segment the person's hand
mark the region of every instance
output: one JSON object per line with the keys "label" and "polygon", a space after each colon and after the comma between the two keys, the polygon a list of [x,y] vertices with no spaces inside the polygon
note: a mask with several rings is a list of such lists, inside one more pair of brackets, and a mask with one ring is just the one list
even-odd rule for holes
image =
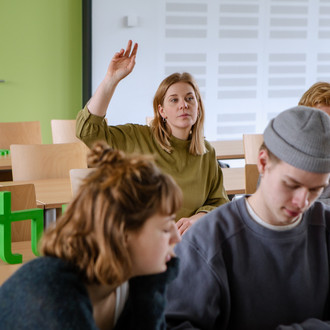
{"label": "person's hand", "polygon": [[179,232],[181,236],[190,228],[192,224],[193,224],[199,219],[206,214],[205,212],[201,212],[187,218],[181,218],[176,224]]}
{"label": "person's hand", "polygon": [[138,43],[135,43],[132,50],[132,42],[133,41],[129,40],[127,45],[126,50],[122,49],[114,55],[108,67],[107,74],[108,76],[118,82],[132,72],[135,65],[135,60],[137,52],[138,47]]}

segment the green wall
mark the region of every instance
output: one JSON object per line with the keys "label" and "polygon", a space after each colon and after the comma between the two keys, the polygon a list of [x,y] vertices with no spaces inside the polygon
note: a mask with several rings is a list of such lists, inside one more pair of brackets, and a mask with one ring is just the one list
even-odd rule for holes
{"label": "green wall", "polygon": [[82,94],[82,0],[0,0],[0,38],[1,42],[0,61],[0,80],[4,79],[6,83],[0,83],[0,121],[4,122],[37,120],[41,121],[43,143],[51,143],[50,119],[74,119],[81,106]]}

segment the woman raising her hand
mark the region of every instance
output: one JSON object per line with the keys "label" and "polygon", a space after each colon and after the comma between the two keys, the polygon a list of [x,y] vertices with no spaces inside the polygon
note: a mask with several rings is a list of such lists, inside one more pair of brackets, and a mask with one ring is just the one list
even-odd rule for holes
{"label": "woman raising her hand", "polygon": [[181,235],[196,221],[206,213],[227,202],[228,198],[223,185],[223,178],[221,169],[217,162],[214,149],[204,138],[204,108],[199,89],[193,77],[188,73],[174,73],[164,79],[160,84],[155,94],[153,102],[154,118],[150,126],[134,124],[108,126],[104,118],[109,104],[119,82],[133,71],[138,45],[129,40],[126,50],[122,49],[114,55],[108,67],[107,73],[94,94],[83,110],[78,113],[77,120],[76,135],[90,148],[97,140],[104,140],[113,148],[122,150],[129,153],[152,154],[158,166],[166,173],[172,176],[182,190],[184,199],[183,204],[176,217],[178,229]]}

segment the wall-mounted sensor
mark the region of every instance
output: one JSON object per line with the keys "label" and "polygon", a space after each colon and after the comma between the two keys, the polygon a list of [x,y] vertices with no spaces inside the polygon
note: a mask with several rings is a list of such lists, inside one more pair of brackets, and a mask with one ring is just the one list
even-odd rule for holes
{"label": "wall-mounted sensor", "polygon": [[129,14],[131,15],[126,16],[126,26],[129,27],[134,27],[138,26],[138,16],[134,14]]}

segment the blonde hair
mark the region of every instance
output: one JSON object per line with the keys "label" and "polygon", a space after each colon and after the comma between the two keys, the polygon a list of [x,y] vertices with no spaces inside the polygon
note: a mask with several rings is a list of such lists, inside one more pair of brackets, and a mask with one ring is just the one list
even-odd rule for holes
{"label": "blonde hair", "polygon": [[191,141],[190,143],[189,152],[194,155],[203,155],[206,151],[204,136],[204,124],[205,112],[199,89],[197,84],[193,77],[189,73],[183,72],[185,73],[173,73],[162,81],[157,90],[154,97],[153,102],[154,118],[150,124],[153,135],[162,148],[170,154],[172,151],[172,147],[170,142],[171,132],[169,125],[166,125],[159,113],[158,107],[159,105],[163,106],[165,95],[170,86],[179,82],[185,82],[192,86],[198,103],[198,114],[196,122],[192,127]]}
{"label": "blonde hair", "polygon": [[314,107],[319,104],[329,106],[330,104],[330,84],[326,82],[318,82],[314,84],[304,93],[299,102],[298,105],[313,107]]}
{"label": "blonde hair", "polygon": [[130,277],[131,263],[125,240],[125,232],[130,231],[136,231],[140,230],[148,218],[157,213],[168,215],[172,215],[181,207],[182,199],[182,192],[170,176],[161,172],[149,156],[126,155],[121,151],[111,149],[103,143],[97,143],[91,151],[88,159],[89,165],[96,168],[82,183],[78,193],[61,218],[57,221],[56,226],[49,229],[42,238],[41,252],[46,256],[54,256],[65,260],[77,268],[86,282],[118,285]]}

